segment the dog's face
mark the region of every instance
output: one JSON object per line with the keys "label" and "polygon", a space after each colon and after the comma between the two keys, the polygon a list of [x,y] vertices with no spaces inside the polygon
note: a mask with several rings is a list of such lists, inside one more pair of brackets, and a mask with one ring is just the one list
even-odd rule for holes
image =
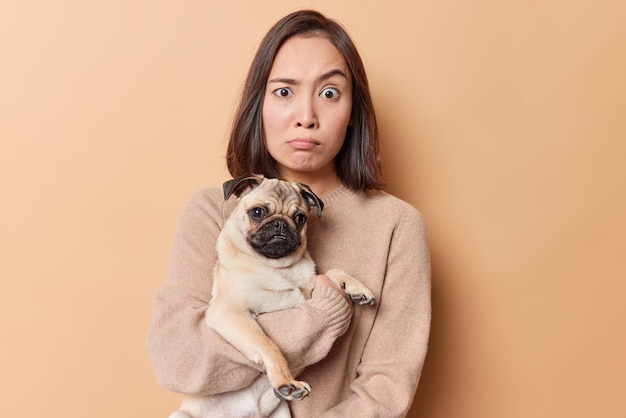
{"label": "dog's face", "polygon": [[253,175],[246,175],[224,183],[224,195],[227,200],[233,193],[240,197],[240,201],[230,220],[252,250],[266,258],[275,260],[286,258],[299,259],[306,249],[306,226],[308,214],[312,208],[316,208],[319,217],[324,204],[306,185],[275,179],[267,179],[261,176]]}

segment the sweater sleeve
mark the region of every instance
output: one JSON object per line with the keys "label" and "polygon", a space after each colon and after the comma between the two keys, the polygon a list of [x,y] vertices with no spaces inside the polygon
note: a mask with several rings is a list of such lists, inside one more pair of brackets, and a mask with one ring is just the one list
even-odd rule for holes
{"label": "sweater sleeve", "polygon": [[401,211],[401,215],[393,234],[388,257],[387,268],[378,312],[357,370],[357,378],[350,384],[351,395],[344,401],[324,413],[323,418],[355,416],[364,417],[403,417],[407,413],[415,393],[426,355],[430,330],[431,312],[431,274],[429,252],[425,227],[420,214],[412,208]]}
{"label": "sweater sleeve", "polygon": [[[223,201],[218,188],[195,194],[182,212],[174,237],[166,283],[157,290],[154,300],[152,320],[148,331],[147,344],[154,370],[161,385],[171,391],[189,394],[214,394],[238,389],[250,385],[260,372],[261,366],[253,363],[205,324],[204,315],[211,298],[212,274],[216,260],[215,243],[224,222]],[[328,287],[315,290],[311,299],[292,309],[260,315],[258,319],[262,327],[283,351],[292,369],[299,370],[318,361],[327,354],[336,338],[346,332],[351,319],[349,305],[338,293]]]}

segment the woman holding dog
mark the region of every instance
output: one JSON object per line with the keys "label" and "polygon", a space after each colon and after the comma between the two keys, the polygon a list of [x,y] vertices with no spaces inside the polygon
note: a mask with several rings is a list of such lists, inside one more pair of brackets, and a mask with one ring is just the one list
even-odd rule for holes
{"label": "woman holding dog", "polygon": [[[425,228],[420,214],[411,206],[383,191],[376,119],[364,67],[353,43],[340,25],[314,11],[298,11],[283,18],[273,26],[263,40],[250,67],[228,145],[227,165],[234,178],[251,172],[306,183],[322,200],[325,208],[321,217],[309,216],[308,247],[320,273],[337,267],[352,275],[374,292],[376,306],[354,306],[345,293],[322,274],[317,276],[312,298],[294,308],[260,315],[257,320],[267,335],[280,347],[296,377],[311,384],[310,396],[290,403],[292,417],[402,417],[407,413],[417,386],[426,355],[430,325],[430,265]],[[235,205],[234,199],[225,201],[221,188],[210,188],[194,195],[182,214],[174,240],[167,281],[156,293],[153,318],[148,335],[149,352],[160,383],[168,390],[189,394],[217,394],[249,386],[263,370],[205,326],[203,318],[211,297],[216,238]]]}

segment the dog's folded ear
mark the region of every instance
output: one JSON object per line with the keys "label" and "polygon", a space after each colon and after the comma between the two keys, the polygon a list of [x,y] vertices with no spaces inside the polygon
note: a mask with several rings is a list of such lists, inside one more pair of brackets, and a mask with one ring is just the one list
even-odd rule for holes
{"label": "dog's folded ear", "polygon": [[321,215],[324,205],[320,198],[314,193],[308,185],[301,183],[296,183],[299,187],[301,195],[303,196],[309,206],[309,210],[315,208],[317,213],[318,219]]}
{"label": "dog's folded ear", "polygon": [[264,178],[262,175],[250,174],[245,174],[238,177],[227,181],[223,183],[224,200],[228,200],[233,193],[235,196],[240,197],[246,190],[251,189],[257,186],[262,182]]}

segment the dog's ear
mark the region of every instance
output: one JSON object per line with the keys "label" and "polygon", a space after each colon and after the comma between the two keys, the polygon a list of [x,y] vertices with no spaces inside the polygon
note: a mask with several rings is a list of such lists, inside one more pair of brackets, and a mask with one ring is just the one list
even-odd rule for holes
{"label": "dog's ear", "polygon": [[230,196],[234,194],[235,196],[239,197],[249,188],[253,188],[259,185],[263,181],[264,177],[260,175],[250,174],[246,174],[227,181],[223,183],[224,200],[228,200]]}
{"label": "dog's ear", "polygon": [[317,214],[320,218],[324,205],[320,198],[314,193],[308,185],[301,183],[297,183],[299,187],[301,195],[303,196],[309,207],[309,211],[310,210],[315,207]]}

